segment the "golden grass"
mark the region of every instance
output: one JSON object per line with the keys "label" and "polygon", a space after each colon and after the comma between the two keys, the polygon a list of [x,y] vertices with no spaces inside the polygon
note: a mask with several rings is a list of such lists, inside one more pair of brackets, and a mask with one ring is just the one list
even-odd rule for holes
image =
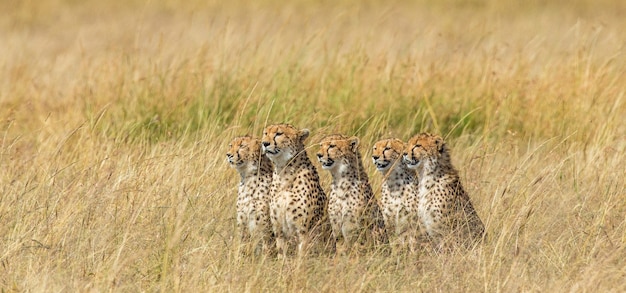
{"label": "golden grass", "polygon": [[[626,292],[626,156],[626,107],[625,4],[619,0],[535,1],[345,1],[321,3],[314,1],[185,1],[6,1],[1,4],[0,45],[0,287],[5,291],[357,291]],[[234,206],[238,175],[225,164],[226,144],[235,134],[259,134],[265,123],[286,122],[311,129],[310,148],[324,135],[335,132],[361,136],[363,156],[370,157],[369,147],[379,138],[394,136],[404,139],[420,131],[443,133],[452,147],[454,161],[488,231],[489,240],[477,250],[441,255],[398,256],[375,252],[357,257],[314,256],[301,261],[243,257],[236,253]],[[380,187],[380,176],[366,163],[376,192]],[[329,175],[321,172],[326,189]]]}

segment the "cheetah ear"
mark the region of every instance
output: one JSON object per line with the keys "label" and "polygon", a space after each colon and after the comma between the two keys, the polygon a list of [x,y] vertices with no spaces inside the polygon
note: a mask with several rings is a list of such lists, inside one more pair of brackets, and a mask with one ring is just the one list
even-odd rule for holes
{"label": "cheetah ear", "polygon": [[307,129],[303,129],[298,132],[298,136],[300,140],[302,142],[307,139],[310,133],[311,132]]}
{"label": "cheetah ear", "polygon": [[445,144],[442,138],[441,137],[437,137],[435,140],[435,143],[438,151],[441,155],[445,150]]}
{"label": "cheetah ear", "polygon": [[348,139],[348,140],[351,146],[351,148],[353,152],[357,152],[358,150],[359,142],[360,142],[358,137],[354,136]]}

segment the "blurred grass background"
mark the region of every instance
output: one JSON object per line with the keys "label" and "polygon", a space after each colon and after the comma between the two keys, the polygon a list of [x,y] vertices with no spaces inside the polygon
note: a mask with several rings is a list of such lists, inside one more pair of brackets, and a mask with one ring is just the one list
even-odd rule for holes
{"label": "blurred grass background", "polygon": [[[0,287],[7,291],[526,291],[626,291],[626,243],[625,158],[626,136],[624,95],[626,91],[626,3],[617,0],[537,1],[425,1],[272,1],[88,1],[0,1],[0,88],[0,167]],[[443,134],[452,148],[454,161],[491,238],[482,248],[448,255],[391,256],[376,252],[358,257],[317,256],[301,262],[243,258],[236,253],[234,206],[238,175],[225,164],[225,149],[232,136],[246,134],[260,135],[265,124],[287,122],[313,131],[308,143],[314,151],[321,136],[337,132],[361,137],[361,152],[368,157],[373,141],[391,136],[406,139],[422,130]],[[380,192],[380,175],[366,162],[375,192]],[[328,188],[329,176],[321,171],[324,188]]]}

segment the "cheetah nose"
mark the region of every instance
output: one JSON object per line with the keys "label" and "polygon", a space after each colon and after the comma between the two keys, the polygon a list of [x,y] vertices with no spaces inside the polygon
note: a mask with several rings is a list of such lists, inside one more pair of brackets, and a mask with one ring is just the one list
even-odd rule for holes
{"label": "cheetah nose", "polygon": [[270,144],[270,142],[262,142],[262,144],[264,147],[268,147]]}
{"label": "cheetah nose", "polygon": [[318,153],[317,156],[318,158],[322,158],[324,156],[322,154]]}
{"label": "cheetah nose", "polygon": [[228,158],[232,158],[234,156],[232,154],[228,153],[226,154]]}
{"label": "cheetah nose", "polygon": [[408,153],[406,152],[402,155],[404,155],[404,157],[408,157]]}
{"label": "cheetah nose", "polygon": [[373,160],[378,160],[380,157],[381,156],[372,156]]}

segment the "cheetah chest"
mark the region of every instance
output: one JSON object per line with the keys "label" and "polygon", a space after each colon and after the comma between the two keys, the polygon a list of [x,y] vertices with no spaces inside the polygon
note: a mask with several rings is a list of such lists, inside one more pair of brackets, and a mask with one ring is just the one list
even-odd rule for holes
{"label": "cheetah chest", "polygon": [[435,227],[436,221],[433,211],[434,208],[433,203],[433,196],[436,196],[425,186],[428,184],[420,184],[419,191],[418,202],[418,215],[421,220],[422,224],[430,234]]}
{"label": "cheetah chest", "polygon": [[254,198],[255,189],[251,187],[246,184],[240,184],[239,189],[237,202],[238,224],[243,226],[247,226],[250,232],[256,229],[256,217],[255,196]]}
{"label": "cheetah chest", "polygon": [[359,213],[361,208],[358,202],[358,191],[354,190],[339,188],[333,188],[329,196],[329,216],[341,222],[346,218],[350,218]]}
{"label": "cheetah chest", "polygon": [[277,224],[279,229],[288,237],[295,235],[295,231],[296,229],[294,220],[291,215],[290,206],[294,205],[294,197],[292,192],[287,190],[283,190],[278,192],[273,199],[271,203],[272,215],[273,220]]}
{"label": "cheetah chest", "polygon": [[383,188],[383,192],[381,200],[383,212],[383,214],[386,220],[386,224],[391,227],[395,227],[395,233],[399,234],[408,228],[410,219],[411,209],[407,204],[406,198],[406,190],[400,190],[392,191],[387,188]]}
{"label": "cheetah chest", "polygon": [[298,231],[305,231],[309,228],[310,220],[313,214],[311,204],[313,204],[312,200],[307,200],[307,195],[305,194],[297,187],[282,181],[283,184],[279,184],[278,189],[272,199],[270,208],[272,217],[273,225],[288,237],[297,235]]}

